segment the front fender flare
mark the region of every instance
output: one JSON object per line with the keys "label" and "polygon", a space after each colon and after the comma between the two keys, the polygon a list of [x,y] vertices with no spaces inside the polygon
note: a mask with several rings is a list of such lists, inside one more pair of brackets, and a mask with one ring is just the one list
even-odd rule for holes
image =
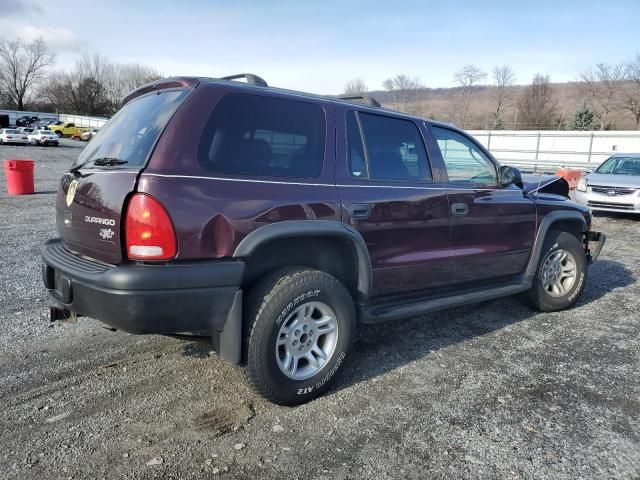
{"label": "front fender flare", "polygon": [[548,213],[541,222],[538,229],[532,252],[525,275],[531,279],[535,276],[545,239],[548,233],[556,222],[565,221],[575,222],[581,226],[583,232],[587,231],[586,221],[581,213],[577,211],[565,210],[560,210]]}

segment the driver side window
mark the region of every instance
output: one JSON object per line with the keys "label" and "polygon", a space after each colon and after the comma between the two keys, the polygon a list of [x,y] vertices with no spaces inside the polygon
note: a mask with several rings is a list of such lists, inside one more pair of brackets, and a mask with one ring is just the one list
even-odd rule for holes
{"label": "driver side window", "polygon": [[490,185],[496,185],[498,181],[497,173],[494,163],[482,153],[472,141],[464,136],[452,130],[433,126],[432,129],[445,164],[448,176],[450,182],[467,182],[475,184]]}

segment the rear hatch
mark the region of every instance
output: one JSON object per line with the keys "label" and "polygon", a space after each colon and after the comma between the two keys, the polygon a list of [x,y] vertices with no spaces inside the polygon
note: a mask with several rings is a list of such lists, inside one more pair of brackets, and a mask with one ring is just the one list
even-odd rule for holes
{"label": "rear hatch", "polygon": [[168,122],[188,93],[188,88],[160,88],[156,86],[151,93],[146,93],[130,100],[100,131],[83,150],[68,172],[62,178],[58,189],[56,205],[56,220],[58,233],[67,248],[78,253],[107,263],[116,264],[122,261],[124,214],[128,197],[135,190],[138,175],[144,169],[157,141]]}

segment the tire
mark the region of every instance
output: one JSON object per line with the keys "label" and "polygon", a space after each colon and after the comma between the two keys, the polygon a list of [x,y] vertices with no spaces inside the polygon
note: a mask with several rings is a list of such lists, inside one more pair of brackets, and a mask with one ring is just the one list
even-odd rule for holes
{"label": "tire", "polygon": [[63,137],[63,133],[60,131],[58,132],[56,132],[56,135],[59,137],[57,138],[61,138]]}
{"label": "tire", "polygon": [[[245,323],[246,374],[254,390],[267,399],[279,405],[295,405],[307,402],[327,391],[350,351],[355,337],[356,321],[354,303],[347,289],[335,278],[324,272],[301,267],[281,270],[267,276],[254,286],[247,297]],[[276,346],[278,339],[285,344]],[[310,355],[314,360],[315,364],[308,360]],[[296,326],[288,328],[296,322]],[[315,322],[326,324],[321,326]]]}
{"label": "tire", "polygon": [[[584,290],[587,281],[588,269],[586,254],[580,241],[573,235],[567,232],[551,230],[547,235],[544,242],[541,256],[532,287],[528,293],[529,303],[534,307],[545,312],[559,311],[569,308],[575,304]],[[574,272],[572,282],[570,273],[572,267]],[[568,276],[563,279],[564,274]]]}

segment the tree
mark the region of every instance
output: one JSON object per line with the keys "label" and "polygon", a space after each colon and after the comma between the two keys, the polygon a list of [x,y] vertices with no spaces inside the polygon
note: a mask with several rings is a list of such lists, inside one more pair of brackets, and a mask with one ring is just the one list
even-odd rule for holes
{"label": "tree", "polygon": [[624,86],[623,93],[622,104],[623,108],[631,112],[634,117],[636,129],[640,130],[640,53],[638,53],[635,58],[627,63],[625,70],[625,78],[628,83]]}
{"label": "tree", "polygon": [[501,117],[497,115],[494,118],[494,122],[492,126],[492,129],[495,130],[504,130],[504,124]]}
{"label": "tree", "polygon": [[49,68],[54,64],[55,56],[41,38],[31,43],[26,43],[21,40],[6,41],[0,42],[0,89],[10,105],[18,110],[25,110],[25,105],[29,101],[34,90],[44,78]]}
{"label": "tree", "polygon": [[47,89],[47,96],[51,102],[58,110],[83,115],[111,115],[119,109],[124,96],[142,84],[159,78],[158,73],[149,68],[135,64],[121,64],[113,63],[107,58],[98,54],[92,55],[85,54],[77,60],[74,68],[69,71],[59,72],[53,75]]}
{"label": "tree", "polygon": [[597,114],[586,101],[576,110],[576,111],[570,120],[567,125],[567,130],[591,131],[597,129],[600,124],[600,120]]}
{"label": "tree", "polygon": [[470,64],[465,66],[454,74],[454,80],[457,85],[461,87],[454,114],[459,122],[461,127],[465,127],[468,121],[471,105],[471,98],[473,91],[479,82],[487,77],[487,74],[475,65]]}
{"label": "tree", "polygon": [[515,83],[515,73],[509,65],[495,66],[492,72],[495,88],[493,92],[493,97],[495,104],[495,111],[494,115],[497,122],[501,117],[501,112],[503,108],[511,105],[512,101],[512,96],[510,88]]}
{"label": "tree", "polygon": [[388,79],[383,82],[383,88],[392,93],[393,102],[398,109],[404,112],[411,113],[418,113],[414,111],[409,112],[409,103],[416,100],[418,90],[425,88],[417,77],[409,77],[408,75],[400,74]]}
{"label": "tree", "polygon": [[344,91],[345,95],[360,96],[364,95],[368,92],[368,88],[363,79],[359,78],[356,78],[349,81],[345,84]]}
{"label": "tree", "polygon": [[532,84],[526,87],[518,103],[521,118],[526,127],[532,129],[541,129],[551,127],[555,121],[557,104],[553,94],[553,87],[551,86],[550,77],[547,75],[536,74],[533,79]]}
{"label": "tree", "polygon": [[625,75],[625,64],[621,64],[613,65],[601,63],[596,65],[596,69],[591,69],[584,72],[579,76],[581,81],[580,87],[585,92],[588,99],[597,107],[600,118],[600,130],[605,130],[609,114],[614,107],[619,95]]}

